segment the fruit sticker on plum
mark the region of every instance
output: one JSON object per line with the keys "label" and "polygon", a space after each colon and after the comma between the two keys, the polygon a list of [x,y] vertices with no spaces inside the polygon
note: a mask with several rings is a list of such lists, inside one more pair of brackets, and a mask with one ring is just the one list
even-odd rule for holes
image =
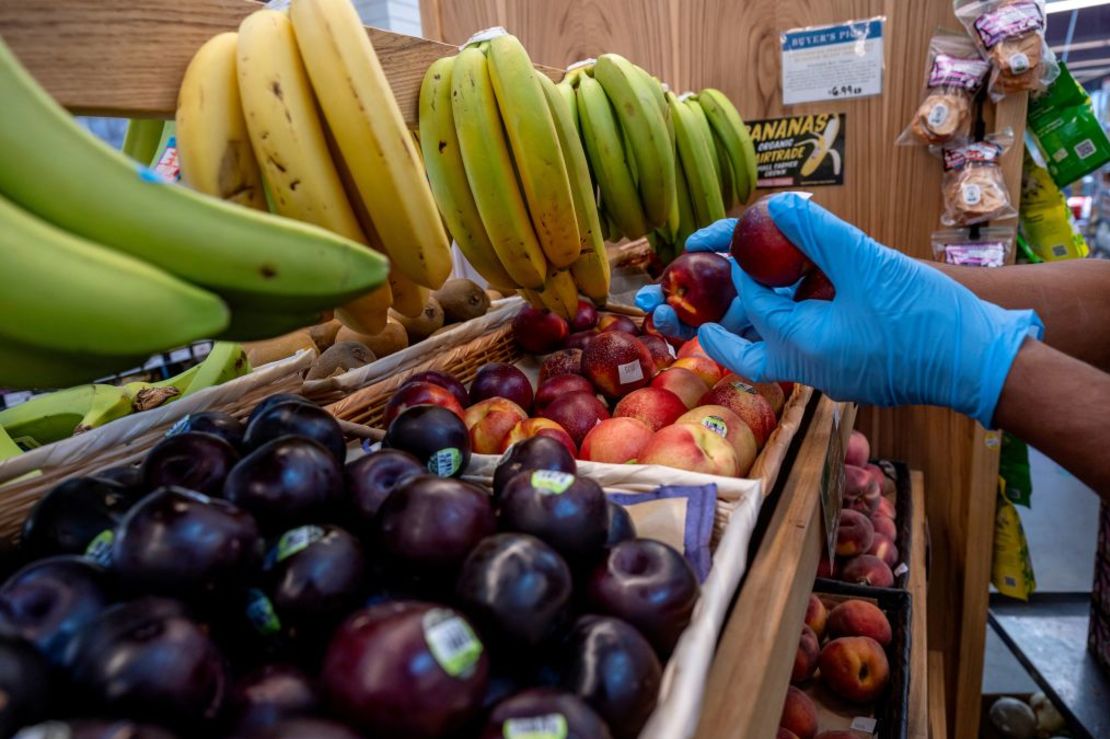
{"label": "fruit sticker on plum", "polygon": [[270,569],[277,564],[301,551],[322,538],[325,534],[324,529],[318,526],[307,525],[284,532],[267,554],[264,564],[264,569]]}
{"label": "fruit sticker on plum", "polygon": [[621,385],[629,384],[641,381],[644,377],[644,373],[639,361],[632,361],[627,363],[618,365],[618,371],[619,381]]}
{"label": "fruit sticker on plum", "polygon": [[462,453],[456,448],[452,447],[439,450],[432,455],[427,464],[428,470],[432,473],[440,477],[452,477],[460,468],[462,461]]}
{"label": "fruit sticker on plum", "polygon": [[423,629],[426,643],[435,660],[446,673],[453,677],[467,677],[473,670],[483,651],[483,646],[467,622],[449,609],[432,609],[423,616]]}
{"label": "fruit sticker on plum", "polygon": [[115,536],[114,531],[110,529],[101,532],[92,539],[84,552],[84,556],[105,567],[111,567],[111,552]]}
{"label": "fruit sticker on plum", "polygon": [[538,470],[532,473],[531,480],[531,485],[546,494],[561,495],[574,483],[575,479],[574,475],[564,472],[553,470]]}
{"label": "fruit sticker on plum", "polygon": [[554,713],[540,716],[516,718],[509,718],[502,723],[502,736],[506,739],[566,739],[568,732],[567,719],[561,714]]}
{"label": "fruit sticker on plum", "polygon": [[820,113],[749,121],[748,126],[756,153],[758,186],[762,188],[793,188],[818,185],[842,185],[844,181],[845,131],[845,113]]}
{"label": "fruit sticker on plum", "polygon": [[281,623],[269,598],[260,590],[252,588],[247,592],[246,618],[260,635],[268,636],[278,633],[281,629]]}

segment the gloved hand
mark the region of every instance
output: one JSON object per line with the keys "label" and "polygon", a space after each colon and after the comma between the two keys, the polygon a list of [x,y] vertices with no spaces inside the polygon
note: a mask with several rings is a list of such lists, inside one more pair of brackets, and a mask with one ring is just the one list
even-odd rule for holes
{"label": "gloved hand", "polygon": [[946,406],[967,414],[989,428],[1006,376],[1026,336],[1040,337],[1044,326],[1033,311],[1009,311],[982,300],[944,274],[882,245],[804,197],[791,193],[774,196],[768,207],[777,227],[827,275],[837,291],[834,301],[795,301],[755,282],[741,270],[736,270],[740,300],[762,340],[754,342],[736,336],[721,325],[704,324],[698,333],[702,346],[713,358],[735,372],[756,381],[791,380],[811,385],[840,400],[853,400],[877,405],[926,404]]}
{"label": "gloved hand", "polygon": [[[636,306],[652,315],[654,326],[665,335],[685,340],[693,338],[697,333],[697,329],[680,322],[674,309],[665,303],[661,288],[657,283],[640,288],[635,297]],[[690,235],[685,246],[686,252],[723,252],[726,258],[735,224],[737,219],[722,219]],[[730,331],[740,334],[751,326],[738,297],[732,303],[719,323]],[[733,282],[739,286],[737,274],[740,270],[732,258],[728,256],[733,272]]]}

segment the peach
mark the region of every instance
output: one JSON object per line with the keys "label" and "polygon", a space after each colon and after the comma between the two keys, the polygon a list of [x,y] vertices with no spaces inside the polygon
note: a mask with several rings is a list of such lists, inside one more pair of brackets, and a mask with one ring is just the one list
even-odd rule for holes
{"label": "peach", "polygon": [[709,386],[696,374],[690,370],[673,366],[659,373],[652,381],[651,386],[670,391],[679,397],[687,408],[694,408],[702,396],[709,390]]}
{"label": "peach", "polygon": [[663,428],[655,433],[640,457],[640,462],[646,464],[657,464],[689,471],[731,477],[737,476],[739,467],[735,452],[729,443],[716,434],[699,425],[681,424]]}
{"label": "peach", "polygon": [[850,730],[831,730],[827,731],[824,731],[818,734],[814,739],[860,739],[861,735],[857,732]]}
{"label": "peach", "polygon": [[730,252],[740,267],[757,282],[768,287],[785,287],[793,284],[813,269],[813,264],[777,227],[770,213],[768,205],[769,196],[764,196],[748,207],[738,220],[731,241]]}
{"label": "peach", "polygon": [[830,561],[825,553],[823,553],[817,569],[816,577],[835,579],[839,578],[840,563],[838,560]]}
{"label": "peach", "polygon": [[671,368],[683,368],[694,372],[708,387],[712,387],[724,374],[723,368],[711,359],[703,356],[687,356],[676,360],[671,364]]}
{"label": "peach", "polygon": [[592,383],[583,376],[575,374],[568,374],[553,377],[540,384],[535,395],[535,407],[537,411],[542,411],[545,407],[558,398],[574,392],[585,392],[591,394],[595,392]]}
{"label": "peach", "polygon": [[505,438],[500,451],[504,453],[509,447],[518,442],[536,436],[546,436],[555,439],[564,445],[573,457],[577,457],[578,451],[574,441],[562,426],[552,420],[545,418],[528,418],[516,424]]}
{"label": "peach", "polygon": [[882,468],[874,464],[868,464],[865,469],[869,472],[881,490],[883,495],[894,495],[896,491],[895,481],[887,476],[884,472]]}
{"label": "peach", "polygon": [[505,398],[495,397],[478,402],[465,410],[464,421],[469,429],[472,451],[479,454],[496,454],[501,452],[504,440],[517,424],[527,419],[528,415],[519,405]]}
{"label": "peach", "polygon": [[700,344],[699,340],[696,336],[682,344],[678,351],[678,359],[694,356],[700,356],[708,359],[712,359]]}
{"label": "peach", "polygon": [[850,436],[845,453],[845,464],[860,467],[865,467],[868,463],[870,456],[870,447],[867,437],[861,432],[853,430]]}
{"label": "peach", "polygon": [[665,340],[657,336],[647,335],[642,335],[636,338],[647,348],[653,359],[657,372],[667,368],[676,360],[672,349]]}
{"label": "peach", "polygon": [[611,398],[618,398],[649,384],[655,373],[655,366],[649,350],[632,335],[621,331],[612,330],[603,332],[592,340],[583,352],[582,363],[583,374],[604,394]]}
{"label": "peach", "polygon": [[869,517],[877,510],[882,496],[880,488],[871,477],[866,469],[849,465],[844,465],[846,482],[843,494],[843,507],[858,511]]}
{"label": "peach", "polygon": [[799,737],[793,732],[783,727],[778,727],[775,739],[799,739]]}
{"label": "peach", "polygon": [[424,381],[410,381],[401,386],[389,400],[383,412],[383,424],[386,428],[398,414],[410,408],[419,405],[438,405],[450,410],[460,418],[465,420],[463,407],[449,390],[437,384]]}
{"label": "peach", "polygon": [[869,703],[875,701],[883,692],[889,681],[889,664],[882,646],[872,638],[865,636],[853,636],[834,639],[825,646],[819,658],[819,666],[822,680],[828,688],[842,698],[858,703]]}
{"label": "peach", "polygon": [[816,668],[821,649],[817,635],[808,625],[802,625],[802,631],[791,674],[791,683],[802,683],[812,678]]}
{"label": "peach", "polygon": [[876,533],[872,544],[867,553],[880,559],[892,569],[897,565],[899,555],[897,547],[891,539],[884,535]]}
{"label": "peach", "polygon": [[636,324],[629,317],[610,313],[607,313],[600,316],[597,325],[598,332],[617,331],[625,332],[635,336],[639,334]]}
{"label": "peach", "polygon": [[816,707],[811,698],[799,689],[793,686],[789,686],[780,719],[780,726],[791,732],[801,739],[813,739],[818,727]]}
{"label": "peach", "polygon": [[871,554],[862,554],[845,561],[839,579],[848,582],[878,587],[892,587],[894,583],[894,578],[891,568],[881,559]]}
{"label": "peach", "polygon": [[864,514],[851,510],[842,510],[840,514],[835,551],[837,555],[846,557],[864,554],[871,546],[874,535],[874,528],[870,521]]}
{"label": "peach", "polygon": [[738,416],[724,406],[708,405],[695,408],[680,416],[675,422],[676,424],[689,423],[700,425],[719,435],[733,446],[739,466],[739,475],[744,475],[749,471],[757,455],[757,448],[755,438],[750,429]]}
{"label": "peach", "polygon": [[613,411],[613,416],[635,418],[645,423],[654,431],[672,424],[687,411],[685,405],[678,396],[668,390],[646,387],[632,392],[619,401]]}
{"label": "peach", "polygon": [[610,417],[607,407],[593,394],[585,392],[574,392],[554,400],[541,411],[541,416],[555,421],[569,434],[576,445],[580,446],[585,436],[597,423]]}
{"label": "peach", "polygon": [[805,624],[812,629],[819,639],[823,637],[826,631],[828,612],[822,600],[816,594],[810,594],[804,619]]}
{"label": "peach", "polygon": [[718,382],[718,384],[730,383],[739,381],[751,386],[769,402],[776,417],[780,415],[785,404],[785,394],[781,387],[776,383],[758,383],[733,373],[729,373]]}
{"label": "peach", "polygon": [[868,636],[884,646],[889,645],[892,639],[892,631],[891,626],[884,612],[877,606],[871,602],[859,599],[852,599],[841,602],[828,613],[827,630],[830,638],[849,636]]}
{"label": "peach", "polygon": [[546,357],[541,366],[538,377],[538,384],[541,385],[553,377],[564,375],[581,375],[582,349],[564,349],[554,352]]}
{"label": "peach", "polygon": [[888,497],[884,496],[880,501],[876,514],[886,516],[895,521],[897,520],[897,512],[894,501]]}
{"label": "peach", "polygon": [[616,417],[601,421],[586,434],[581,446],[580,460],[618,464],[637,462],[654,434],[654,430],[641,420],[631,417]]}
{"label": "peach", "polygon": [[777,419],[769,402],[763,396],[759,395],[753,386],[738,380],[729,383],[717,384],[699,401],[699,405],[723,405],[737,414],[749,427],[755,436],[758,448],[762,449],[777,423]]}
{"label": "peach", "polygon": [[889,539],[893,542],[897,540],[897,528],[895,522],[889,517],[877,511],[870,516],[876,535],[882,535]]}

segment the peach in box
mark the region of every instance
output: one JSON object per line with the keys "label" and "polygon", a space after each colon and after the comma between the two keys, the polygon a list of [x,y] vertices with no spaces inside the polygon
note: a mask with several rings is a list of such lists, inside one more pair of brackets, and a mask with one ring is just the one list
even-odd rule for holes
{"label": "peach in box", "polygon": [[828,612],[822,600],[816,594],[810,594],[804,619],[804,623],[812,629],[820,640],[826,632]]}
{"label": "peach in box", "polygon": [[646,387],[632,392],[619,401],[613,412],[614,417],[626,417],[635,418],[646,423],[654,432],[673,423],[687,411],[685,405],[678,396],[668,390]]}
{"label": "peach in box", "polygon": [[694,408],[703,395],[710,389],[699,376],[690,370],[679,367],[672,367],[661,372],[652,380],[651,387],[668,390],[678,396],[687,408]]}
{"label": "peach in box", "polygon": [[846,561],[839,576],[842,581],[878,587],[892,587],[895,582],[891,568],[881,558],[868,554],[861,554]]}
{"label": "peach in box", "polygon": [[867,437],[861,432],[853,430],[850,435],[845,454],[845,464],[860,467],[864,467],[868,464],[868,460],[870,456],[870,447]]}
{"label": "peach in box", "polygon": [[553,420],[565,429],[579,448],[587,433],[599,422],[611,416],[604,405],[594,394],[585,392],[574,392],[555,400],[542,410],[541,416]]}
{"label": "peach in box", "polygon": [[818,729],[818,722],[817,709],[811,698],[795,686],[789,686],[780,719],[780,726],[792,732],[800,739],[813,739]]}
{"label": "peach in box", "polygon": [[583,374],[605,395],[612,398],[621,397],[632,391],[648,385],[655,372],[654,362],[648,349],[632,335],[621,331],[605,331],[593,339],[583,352],[582,363]]}
{"label": "peach in box", "polygon": [[469,430],[472,449],[472,453],[487,454],[500,453],[505,438],[518,423],[528,418],[527,413],[515,403],[505,398],[495,397],[475,403],[465,411],[464,420]]}
{"label": "peach in box", "polygon": [[882,535],[893,541],[897,541],[897,530],[896,525],[892,519],[878,510],[870,516],[870,521],[872,522],[876,535]]}
{"label": "peach in box", "polygon": [[550,419],[544,418],[530,418],[521,421],[514,426],[502,443],[501,453],[505,452],[515,443],[537,436],[549,437],[558,441],[569,451],[572,457],[576,457],[578,452],[574,441],[562,426]]}
{"label": "peach in box", "polygon": [[724,369],[710,358],[696,355],[694,356],[680,357],[671,364],[671,368],[681,368],[694,372],[708,387],[712,387],[726,374]]}
{"label": "peach in box", "polygon": [[780,415],[785,404],[785,392],[778,383],[758,383],[730,372],[716,384],[721,384],[741,382],[754,388],[756,392],[768,401],[776,417]]}
{"label": "peach in box", "polygon": [[844,557],[855,556],[867,552],[873,542],[874,528],[870,521],[864,514],[851,510],[842,510],[840,514],[836,537],[836,555]]}
{"label": "peach in box", "polygon": [[867,553],[880,559],[889,567],[892,569],[897,565],[899,555],[897,547],[891,539],[884,535],[876,533],[871,547]]}
{"label": "peach in box", "polygon": [[852,599],[841,602],[828,613],[827,628],[831,638],[847,636],[868,636],[884,646],[889,645],[892,640],[892,628],[884,612],[877,606],[869,601],[858,599]]}
{"label": "peach in box", "polygon": [[739,475],[739,465],[731,445],[715,433],[699,425],[681,424],[666,427],[656,432],[643,452],[639,462],[646,464],[656,464],[694,472],[731,477]]}
{"label": "peach in box", "polygon": [[795,283],[813,267],[812,262],[778,229],[768,209],[769,196],[764,196],[751,205],[737,222],[731,242],[731,254],[743,270],[756,281],[768,287],[785,287]]}
{"label": "peach in box", "polygon": [[719,321],[737,295],[731,276],[731,266],[727,259],[713,252],[684,253],[666,267],[660,279],[660,283],[665,300],[674,310],[680,320],[691,326],[698,326],[704,323]]}
{"label": "peach in box", "polygon": [[642,421],[628,416],[603,420],[591,429],[586,435],[581,445],[580,458],[587,461],[620,464],[638,461],[654,434],[651,428]]}
{"label": "peach in box", "polygon": [[738,416],[723,406],[707,405],[695,408],[687,412],[677,419],[676,424],[691,423],[701,426],[721,436],[732,446],[737,458],[739,476],[749,471],[757,455],[757,450],[755,438],[749,427]]}
{"label": "peach in box", "polygon": [[408,382],[400,387],[389,400],[383,412],[383,425],[387,427],[399,415],[404,411],[417,405],[437,405],[445,408],[456,414],[460,419],[464,419],[464,410],[451,391],[439,385],[423,381]]}
{"label": "peach in box", "polygon": [[594,388],[591,382],[581,375],[560,375],[549,379],[541,383],[535,395],[535,408],[540,412],[553,401],[559,397],[575,392],[581,392],[594,393]]}
{"label": "peach in box", "polygon": [[865,636],[853,636],[834,639],[825,646],[819,658],[819,666],[821,677],[826,686],[840,697],[858,703],[871,703],[881,696],[889,681],[889,663],[882,646],[872,638]]}
{"label": "peach in box", "polygon": [[815,671],[820,653],[820,645],[816,633],[807,625],[802,625],[802,631],[791,674],[791,683],[802,683],[812,678]]}
{"label": "peach in box", "polygon": [[730,409],[748,425],[755,437],[758,448],[762,449],[777,424],[777,420],[769,402],[750,385],[741,381],[735,381],[727,383],[720,383],[714,387],[700,400],[699,405],[721,405]]}

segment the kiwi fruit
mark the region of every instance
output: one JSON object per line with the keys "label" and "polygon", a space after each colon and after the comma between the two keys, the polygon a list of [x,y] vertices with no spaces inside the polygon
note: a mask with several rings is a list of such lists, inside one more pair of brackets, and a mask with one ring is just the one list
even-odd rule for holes
{"label": "kiwi fruit", "polygon": [[319,350],[307,330],[299,330],[267,340],[243,343],[243,347],[252,367],[256,368],[262,365],[281,360],[291,356],[303,349],[311,350],[317,354]]}
{"label": "kiwi fruit", "polygon": [[382,332],[374,335],[367,335],[358,333],[346,327],[341,327],[336,336],[336,343],[352,341],[359,343],[366,347],[378,358],[387,356],[407,347],[409,344],[406,330],[397,320],[390,318]]}
{"label": "kiwi fruit", "polygon": [[483,315],[488,311],[490,304],[490,298],[482,288],[471,280],[463,278],[449,279],[433,296],[440,303],[447,323],[466,321]]}
{"label": "kiwi fruit", "polygon": [[429,297],[422,310],[420,315],[416,317],[406,317],[390,309],[390,317],[397,320],[404,328],[407,334],[410,345],[421,341],[443,326],[445,318],[443,309],[437,300],[433,297]]}
{"label": "kiwi fruit", "polygon": [[325,379],[366,365],[374,361],[376,357],[372,351],[363,344],[356,341],[345,341],[336,343],[323,352],[315,361],[307,374],[307,379],[312,380]]}

